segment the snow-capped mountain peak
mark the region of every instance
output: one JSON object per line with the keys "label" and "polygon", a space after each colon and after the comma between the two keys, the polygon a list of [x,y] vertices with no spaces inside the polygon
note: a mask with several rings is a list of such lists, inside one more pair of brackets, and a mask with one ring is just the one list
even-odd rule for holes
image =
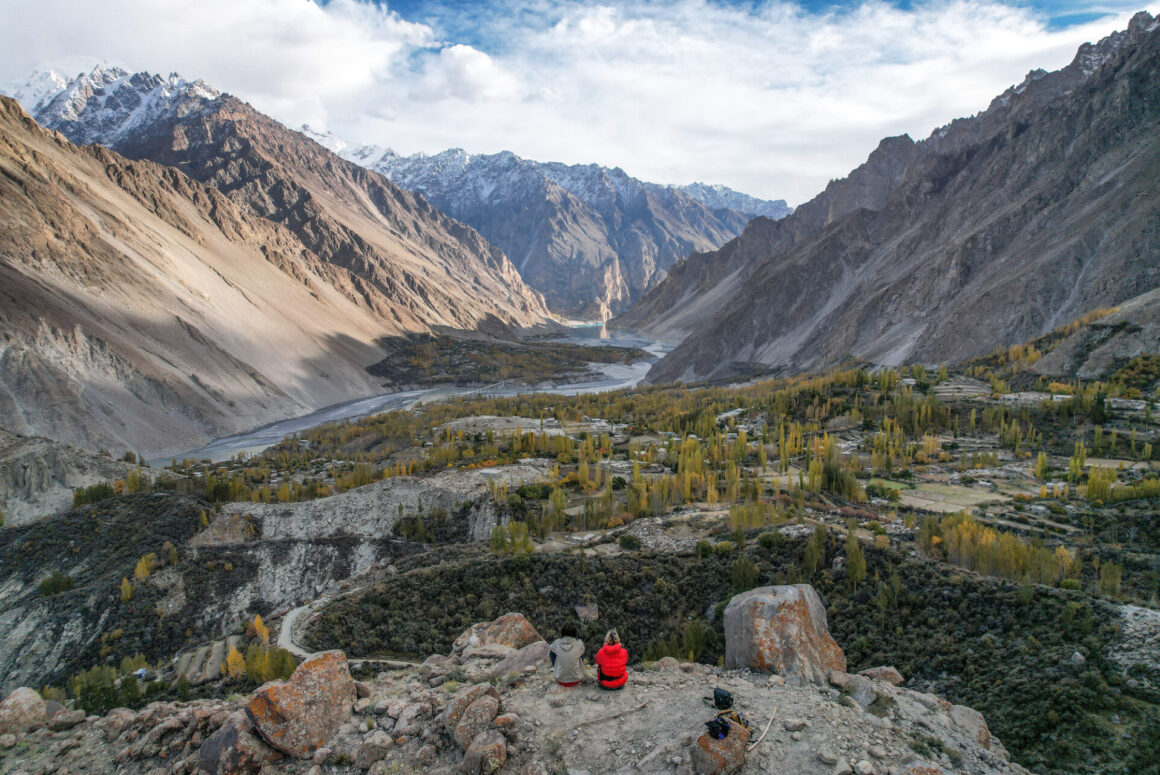
{"label": "snow-capped mountain peak", "polygon": [[57,128],[74,142],[81,144],[96,142],[114,146],[139,126],[146,125],[165,115],[185,115],[218,98],[222,94],[199,79],[190,81],[175,73],[164,76],[143,72],[131,73],[123,68],[102,63],[71,77],[55,69],[34,72],[20,85],[4,85],[0,90],[18,100],[41,124]]}

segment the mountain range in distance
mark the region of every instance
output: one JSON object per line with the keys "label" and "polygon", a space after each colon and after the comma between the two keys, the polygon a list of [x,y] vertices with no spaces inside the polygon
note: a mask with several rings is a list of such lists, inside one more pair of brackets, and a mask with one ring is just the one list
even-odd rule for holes
{"label": "mountain range in distance", "polygon": [[618,168],[530,161],[510,152],[472,155],[460,149],[402,156],[379,146],[350,146],[332,135],[316,133],[305,126],[300,130],[340,155],[383,174],[401,187],[421,193],[437,208],[475,228],[508,255],[529,285],[544,293],[551,310],[584,319],[604,319],[628,309],[640,295],[660,281],[671,266],[694,251],[714,249],[738,235],[753,215],[781,218],[793,211],[784,200],[762,200],[727,188],[700,183],[678,186],[642,182]]}

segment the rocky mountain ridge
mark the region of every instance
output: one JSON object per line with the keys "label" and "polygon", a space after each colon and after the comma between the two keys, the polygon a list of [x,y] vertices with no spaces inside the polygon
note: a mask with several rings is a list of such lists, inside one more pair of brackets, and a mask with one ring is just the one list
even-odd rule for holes
{"label": "rocky mountain ridge", "polygon": [[1072,64],[1054,73],[1037,72],[999,97],[980,115],[952,122],[918,144],[905,137],[885,139],[863,165],[779,222],[756,218],[741,237],[714,253],[693,255],[613,325],[684,341],[649,373],[653,382],[723,377],[756,369],[789,372],[818,369],[849,360],[886,364],[951,361],[1031,339],[1097,307],[1114,305],[1160,285],[1157,267],[1155,169],[1160,160],[1154,129],[1160,110],[1155,74],[1160,67],[1160,37],[1156,20],[1142,11],[1127,30],[1081,48]]}

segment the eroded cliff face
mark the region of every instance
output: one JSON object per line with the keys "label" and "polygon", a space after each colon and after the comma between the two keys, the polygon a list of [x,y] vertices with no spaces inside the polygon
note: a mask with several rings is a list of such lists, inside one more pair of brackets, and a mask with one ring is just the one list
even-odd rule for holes
{"label": "eroded cliff face", "polygon": [[[1160,286],[1160,199],[1154,172],[1160,163],[1157,121],[1160,116],[1160,38],[1157,22],[1144,12],[1136,16],[1128,30],[1081,50],[1072,64],[1056,73],[1037,72],[999,97],[979,116],[954,122],[917,145],[902,137],[883,142],[865,165],[781,222],[754,221],[740,239],[715,254],[693,257],[631,312],[613,324],[686,339],[650,371],[651,382],[726,377],[756,368],[784,372],[820,369],[850,360],[887,364],[952,361],[979,355],[998,346],[1030,340],[1095,308],[1111,306]],[[696,305],[697,296],[710,296],[710,304]]]}
{"label": "eroded cliff face", "polygon": [[143,470],[149,475],[149,470],[102,455],[95,455],[45,438],[17,436],[0,429],[0,509],[7,527],[19,526],[71,509],[74,488],[124,479],[134,470]]}

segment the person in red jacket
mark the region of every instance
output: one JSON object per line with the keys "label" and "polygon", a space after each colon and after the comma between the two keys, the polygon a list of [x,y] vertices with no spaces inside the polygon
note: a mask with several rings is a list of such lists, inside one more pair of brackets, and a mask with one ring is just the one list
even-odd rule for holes
{"label": "person in red jacket", "polygon": [[608,690],[619,690],[625,685],[627,678],[627,671],[628,651],[622,647],[618,633],[614,628],[606,634],[603,647],[593,656],[598,669],[598,681],[600,688]]}

